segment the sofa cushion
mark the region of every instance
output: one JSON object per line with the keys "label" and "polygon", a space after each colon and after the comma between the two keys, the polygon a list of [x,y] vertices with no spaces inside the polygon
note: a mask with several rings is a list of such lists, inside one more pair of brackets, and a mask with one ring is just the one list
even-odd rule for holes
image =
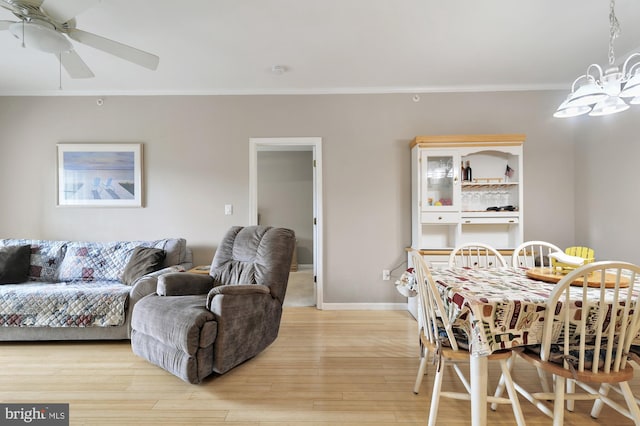
{"label": "sofa cushion", "polygon": [[[172,238],[148,241],[129,241],[104,243],[98,242],[78,242],[47,240],[13,239],[0,239],[0,247],[31,244],[31,255],[28,281],[46,282],[71,281],[95,281],[99,280],[118,281],[135,247],[139,246],[152,247],[165,250],[166,256],[162,266],[170,266],[191,262],[190,253],[186,246],[186,240],[181,238]],[[67,259],[65,255],[68,251],[70,255]]]}
{"label": "sofa cushion", "polygon": [[121,280],[125,284],[129,285],[133,284],[135,280],[142,276],[156,271],[160,269],[166,256],[166,252],[161,249],[138,246],[134,249],[130,258],[122,273]]}
{"label": "sofa cushion", "polygon": [[120,281],[123,272],[135,248],[139,246],[144,247],[151,247],[165,250],[166,256],[162,266],[170,266],[183,262],[178,258],[186,256],[186,240],[182,239],[160,239],[162,240],[142,241],[87,242],[69,242],[67,246],[67,252],[60,268],[59,281]]}
{"label": "sofa cushion", "polygon": [[110,281],[88,283],[80,282],[40,283],[6,284],[1,286],[0,297],[0,329],[7,327],[113,327],[123,325],[127,320],[127,305],[131,288],[117,282]]}
{"label": "sofa cushion", "polygon": [[27,281],[30,263],[31,251],[31,245],[19,245],[19,246],[0,247],[0,284],[12,284],[21,283]]}
{"label": "sofa cushion", "polygon": [[40,240],[18,239],[4,239],[0,241],[1,247],[20,245],[31,245],[31,250],[30,263],[28,277],[28,281],[49,282],[56,282],[58,279],[58,269],[65,255],[67,241]]}
{"label": "sofa cushion", "polygon": [[140,241],[115,241],[113,242],[68,242],[67,251],[60,267],[59,280],[68,282],[81,281],[87,282],[98,281],[118,281],[136,246],[150,247],[154,245],[153,241],[148,242]]}

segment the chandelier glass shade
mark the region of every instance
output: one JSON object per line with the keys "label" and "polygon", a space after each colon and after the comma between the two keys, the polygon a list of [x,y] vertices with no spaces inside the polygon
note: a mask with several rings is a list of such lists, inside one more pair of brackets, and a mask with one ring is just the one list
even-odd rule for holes
{"label": "chandelier glass shade", "polygon": [[553,115],[558,118],[565,118],[588,114],[592,116],[599,116],[608,115],[627,110],[632,105],[640,104],[640,53],[633,53],[625,61],[621,67],[616,66],[613,45],[613,41],[619,34],[619,26],[615,13],[615,0],[611,0],[610,7],[609,67],[604,69],[597,64],[592,64],[588,66],[586,73],[575,79],[571,88],[571,92],[566,99],[562,102]]}

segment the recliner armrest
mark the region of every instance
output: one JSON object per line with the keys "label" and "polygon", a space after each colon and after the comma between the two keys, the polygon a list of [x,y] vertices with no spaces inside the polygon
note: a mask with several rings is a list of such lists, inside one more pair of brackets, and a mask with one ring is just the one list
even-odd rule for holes
{"label": "recliner armrest", "polygon": [[159,296],[174,296],[195,295],[206,294],[212,289],[214,281],[212,277],[208,275],[176,272],[162,275],[158,278],[157,291],[156,291]]}
{"label": "recliner armrest", "polygon": [[[270,288],[264,285],[252,284],[237,284],[235,285],[225,285],[217,286],[210,290],[207,296],[206,306],[208,310],[212,310],[213,300],[218,296],[231,296],[236,302],[231,303],[245,303],[239,301],[245,300],[250,304],[254,303],[255,299],[248,296],[255,296],[270,295]],[[241,297],[237,298],[232,296],[246,296],[248,297]],[[220,314],[220,312],[214,312],[214,314]]]}
{"label": "recliner armrest", "polygon": [[240,284],[238,285],[225,285],[217,286],[210,290],[209,295],[211,297],[218,294],[231,295],[239,295],[260,293],[263,294],[269,294],[271,290],[267,286],[256,284]]}

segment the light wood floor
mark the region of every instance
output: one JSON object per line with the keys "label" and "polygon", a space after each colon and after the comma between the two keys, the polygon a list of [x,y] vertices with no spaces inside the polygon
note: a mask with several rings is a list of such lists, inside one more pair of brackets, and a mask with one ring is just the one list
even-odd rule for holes
{"label": "light wood floor", "polygon": [[313,281],[313,265],[298,265],[297,271],[290,271],[286,293],[283,306],[286,308],[293,307],[300,307],[315,306],[315,293],[314,289],[315,285]]}
{"label": "light wood floor", "polygon": [[[276,342],[260,355],[223,376],[213,377],[201,385],[190,385],[133,355],[128,342],[0,343],[0,402],[70,403],[70,425],[183,425],[213,424],[240,425],[426,425],[432,374],[426,375],[419,396],[412,392],[418,361],[416,322],[405,311],[318,311],[313,308],[286,308],[280,335]],[[599,420],[590,419],[584,404],[578,404],[578,412],[565,414],[565,425],[631,425],[630,421],[605,407]],[[469,424],[469,402],[442,399],[438,424],[455,426]],[[511,425],[515,423],[509,406],[501,406],[496,413],[488,410],[489,425]],[[550,421],[524,400],[522,404],[528,425],[548,425]],[[522,382],[535,382],[535,374],[526,364],[516,364],[514,378]],[[443,387],[460,390],[459,384],[446,381]],[[640,383],[634,384],[634,393],[640,391]]]}

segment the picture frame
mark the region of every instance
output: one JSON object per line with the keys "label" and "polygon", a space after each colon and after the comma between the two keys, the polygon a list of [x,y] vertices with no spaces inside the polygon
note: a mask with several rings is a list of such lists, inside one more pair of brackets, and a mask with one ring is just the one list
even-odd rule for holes
{"label": "picture frame", "polygon": [[59,143],[57,147],[57,195],[58,206],[123,207],[142,207],[142,194],[143,190],[142,181],[142,144],[138,143]]}

